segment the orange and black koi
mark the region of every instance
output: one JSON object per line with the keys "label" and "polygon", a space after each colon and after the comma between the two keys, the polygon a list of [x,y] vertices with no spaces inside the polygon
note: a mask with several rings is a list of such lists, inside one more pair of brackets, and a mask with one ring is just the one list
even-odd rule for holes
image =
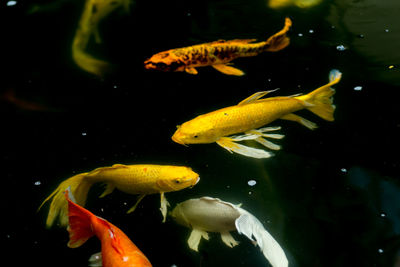
{"label": "orange and black koi", "polygon": [[241,70],[231,66],[230,61],[240,57],[248,57],[255,56],[266,51],[273,52],[281,50],[289,45],[290,41],[286,34],[292,24],[291,19],[285,18],[285,25],[283,29],[266,40],[266,41],[254,43],[255,39],[238,39],[226,41],[220,40],[214,42],[201,44],[182,48],[173,49],[155,54],[149,59],[144,62],[146,69],[154,69],[162,71],[184,71],[191,74],[198,74],[196,67],[211,66],[224,74],[240,76],[245,74]]}

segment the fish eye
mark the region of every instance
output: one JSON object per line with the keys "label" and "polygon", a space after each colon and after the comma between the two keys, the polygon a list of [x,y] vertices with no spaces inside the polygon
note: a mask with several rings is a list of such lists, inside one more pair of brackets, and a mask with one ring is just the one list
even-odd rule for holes
{"label": "fish eye", "polygon": [[194,135],[194,138],[198,138],[198,135]]}
{"label": "fish eye", "polygon": [[176,185],[177,184],[180,184],[180,181],[179,180],[175,180]]}

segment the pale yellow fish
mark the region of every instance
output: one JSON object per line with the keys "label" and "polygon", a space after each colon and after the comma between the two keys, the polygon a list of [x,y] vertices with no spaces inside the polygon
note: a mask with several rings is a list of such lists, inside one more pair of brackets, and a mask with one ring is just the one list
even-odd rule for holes
{"label": "pale yellow fish", "polygon": [[64,191],[69,188],[69,190],[75,198],[75,202],[79,205],[84,206],[85,204],[88,192],[92,185],[99,182],[106,184],[106,189],[100,197],[103,197],[109,194],[116,188],[121,191],[130,194],[140,194],[139,200],[128,212],[132,212],[139,202],[145,195],[158,193],[161,194],[161,211],[165,221],[168,203],[163,192],[177,191],[185,188],[194,186],[199,180],[199,175],[190,168],[183,166],[155,165],[148,164],[136,165],[128,165],[116,164],[110,167],[101,167],[89,172],[78,174],[62,182],[52,194],[44,200],[39,209],[48,201],[51,200],[50,207],[46,223],[47,227],[51,226],[59,219],[60,226],[66,227],[68,225],[67,206],[67,202],[64,195]]}
{"label": "pale yellow fish", "polygon": [[206,197],[195,199],[190,199],[178,204],[170,214],[176,222],[191,229],[192,231],[188,240],[188,244],[191,249],[198,251],[199,244],[202,238],[209,240],[208,232],[213,232],[220,233],[222,241],[231,248],[239,244],[229,232],[235,231],[248,237],[255,244],[259,246],[266,259],[270,262],[273,267],[288,267],[288,261],[284,251],[278,243],[267,231],[259,220],[247,211],[243,209],[238,205],[223,201],[217,198]]}
{"label": "pale yellow fish", "polygon": [[[328,121],[334,121],[333,113],[335,109],[332,98],[335,92],[331,87],[339,82],[341,78],[341,73],[337,70],[331,70],[329,77],[329,83],[305,95],[297,95],[285,97],[273,97],[262,99],[261,98],[272,91],[258,92],[243,100],[237,105],[224,108],[205,114],[199,116],[180,125],[172,137],[172,140],[182,145],[193,144],[216,143],[231,152],[235,152],[249,157],[258,158],[267,158],[274,155],[267,151],[242,145],[236,142],[247,140],[253,140],[266,147],[273,150],[277,150],[281,147],[263,138],[281,139],[284,136],[280,134],[271,134],[270,131],[279,130],[281,127],[268,127],[260,128],[278,119],[295,121],[305,126],[310,129],[314,129],[317,127],[315,123],[309,121],[293,113],[303,109],[307,109],[322,118]],[[240,133],[245,133],[242,135],[235,135]]]}

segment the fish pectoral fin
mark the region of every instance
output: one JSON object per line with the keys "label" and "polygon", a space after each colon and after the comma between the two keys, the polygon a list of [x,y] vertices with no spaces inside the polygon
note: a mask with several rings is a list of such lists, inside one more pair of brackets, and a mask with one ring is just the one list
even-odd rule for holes
{"label": "fish pectoral fin", "polygon": [[210,65],[214,68],[222,73],[229,75],[239,76],[243,76],[245,73],[241,70],[237,68],[230,66],[229,66],[226,64],[216,64],[214,65]]}
{"label": "fish pectoral fin", "polygon": [[285,135],[281,134],[270,134],[265,132],[267,132],[279,130],[282,128],[280,127],[266,127],[255,130],[252,130],[247,133],[257,135],[264,137],[274,139],[280,139],[284,138]]}
{"label": "fish pectoral fin", "polygon": [[193,229],[189,237],[187,242],[190,248],[195,251],[198,252],[198,246],[200,242],[202,237],[207,240],[209,240],[209,236],[207,232],[197,229]]}
{"label": "fish pectoral fin", "polygon": [[92,255],[91,256],[88,261],[88,266],[91,267],[101,267],[102,265],[102,256],[101,252],[97,252],[99,253],[96,253]]}
{"label": "fish pectoral fin", "polygon": [[115,186],[114,185],[110,183],[106,183],[106,187],[104,191],[99,197],[100,198],[102,198],[112,193],[115,188]]}
{"label": "fish pectoral fin", "polygon": [[136,209],[138,205],[141,201],[141,200],[147,195],[143,194],[139,196],[136,202],[127,212],[127,214],[131,213]]}
{"label": "fish pectoral fin", "polygon": [[186,72],[193,75],[197,75],[198,73],[198,72],[195,68],[191,67],[186,67],[185,69],[185,73]]}
{"label": "fish pectoral fin", "polygon": [[161,211],[163,218],[163,222],[162,220],[163,224],[166,220],[167,210],[168,210],[168,206],[170,206],[170,205],[165,196],[164,195],[163,191],[160,195],[161,201],[160,211]]}
{"label": "fish pectoral fin", "polygon": [[227,137],[221,137],[216,143],[227,150],[232,153],[234,152],[248,157],[257,158],[268,158],[274,155],[273,154],[273,153],[260,149],[258,149],[250,147],[235,143],[231,138]]}
{"label": "fish pectoral fin", "polygon": [[243,100],[239,103],[238,104],[238,105],[242,105],[247,104],[254,102],[258,100],[264,96],[269,93],[271,93],[278,90],[280,88],[277,88],[272,90],[266,91],[260,91],[255,93]]}
{"label": "fish pectoral fin", "polygon": [[261,137],[256,138],[255,141],[268,148],[272,150],[280,150],[281,148],[281,146],[276,144],[272,142],[267,140],[260,136]]}
{"label": "fish pectoral fin", "polygon": [[239,244],[239,242],[234,239],[230,233],[231,232],[221,232],[220,235],[221,233],[221,238],[222,240],[227,246],[232,248],[233,247]]}
{"label": "fish pectoral fin", "polygon": [[297,122],[310,129],[313,130],[319,127],[314,123],[295,114],[291,113],[286,115],[285,115],[280,118],[281,119],[293,121]]}

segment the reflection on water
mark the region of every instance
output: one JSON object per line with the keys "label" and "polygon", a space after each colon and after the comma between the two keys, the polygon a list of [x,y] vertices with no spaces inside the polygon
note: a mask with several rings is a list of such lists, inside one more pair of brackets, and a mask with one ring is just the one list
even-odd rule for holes
{"label": "reflection on water", "polygon": [[[89,255],[100,251],[99,243],[90,240],[78,250],[66,247],[68,236],[65,229],[45,229],[47,209],[36,213],[37,207],[67,177],[103,166],[146,163],[190,166],[200,174],[201,180],[194,188],[167,194],[172,206],[191,198],[213,196],[234,203],[242,203],[246,210],[255,216],[283,248],[291,266],[399,266],[400,245],[399,166],[397,151],[399,146],[400,126],[398,107],[399,74],[397,1],[349,1],[341,0],[323,1],[310,8],[287,7],[280,9],[267,8],[265,1],[224,0],[220,1],[137,1],[128,14],[123,16],[110,16],[98,25],[104,43],[100,46],[88,44],[86,53],[108,59],[119,66],[113,76],[98,79],[76,67],[72,57],[71,46],[84,3],[67,4],[60,0],[61,9],[50,5],[47,12],[28,12],[32,6],[51,3],[47,1],[21,1],[14,5],[2,4],[0,17],[4,30],[3,64],[6,68],[0,86],[3,143],[1,151],[3,188],[2,199],[5,226],[1,230],[2,242],[8,245],[5,253],[20,265],[61,266],[86,266]],[[280,88],[279,96],[311,91],[315,86],[326,82],[326,74],[333,68],[340,69],[343,74],[342,82],[336,87],[334,123],[327,123],[317,117],[309,117],[320,126],[312,131],[292,122],[280,120],[272,123],[270,127],[280,127],[285,138],[278,142],[282,149],[269,159],[257,160],[230,153],[212,144],[181,146],[170,140],[177,124],[220,108],[237,104],[238,100],[257,92]],[[155,266],[269,266],[264,257],[245,237],[232,233],[233,238],[242,243],[234,248],[225,247],[216,235],[210,233],[210,241],[200,243],[198,254],[187,247],[188,232],[168,218],[165,224],[159,211],[160,197],[155,195],[144,198],[132,215],[124,213],[137,199],[120,191],[98,199],[104,188],[99,185],[90,189],[86,207],[95,214],[108,219],[126,233]],[[222,39],[253,38],[264,40],[267,33],[277,31],[286,15],[294,24],[289,34],[292,43],[282,51],[235,60],[235,66],[246,71],[246,75],[239,77],[226,76],[204,67],[199,74],[150,72],[143,68],[143,61],[159,51]],[[28,250],[32,257],[22,257]]]}

